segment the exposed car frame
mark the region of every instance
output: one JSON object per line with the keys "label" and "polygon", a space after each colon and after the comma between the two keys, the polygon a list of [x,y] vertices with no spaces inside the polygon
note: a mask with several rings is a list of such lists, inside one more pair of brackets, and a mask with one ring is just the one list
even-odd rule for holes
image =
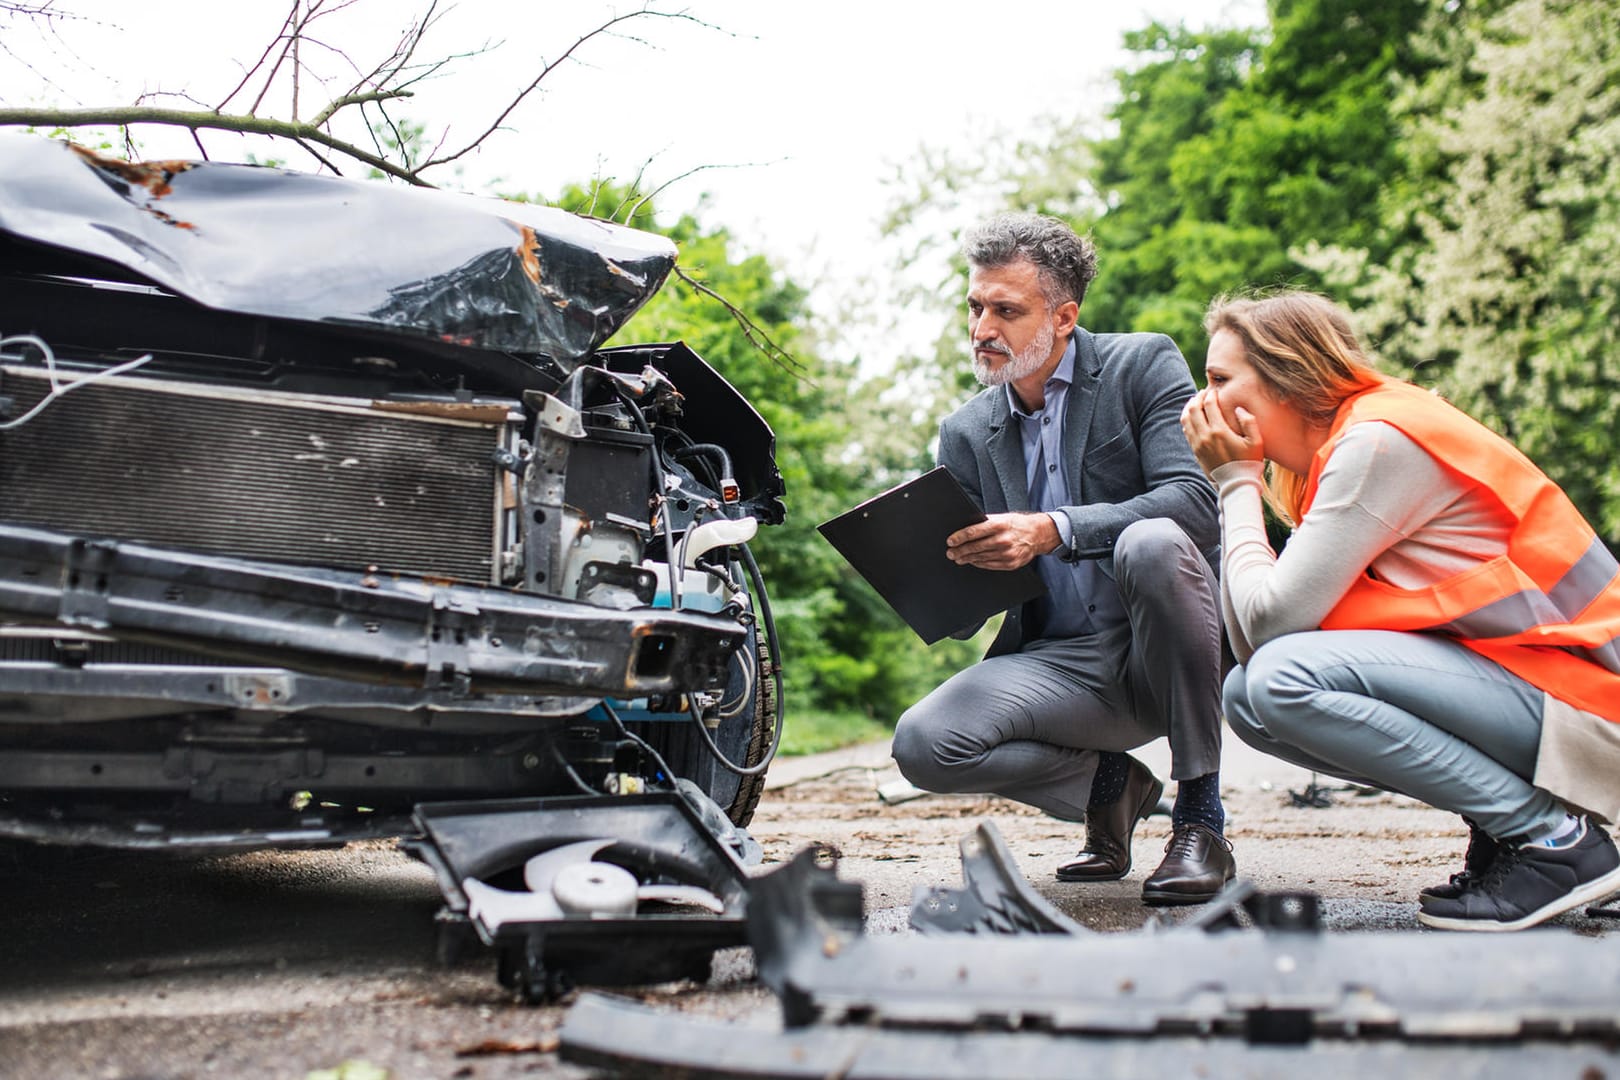
{"label": "exposed car frame", "polygon": [[34,136],[0,136],[0,838],[194,851],[311,845],[410,832],[412,807],[423,801],[640,792],[689,780],[739,825],[751,817],[779,725],[780,676],[764,585],[746,545],[758,526],[781,522],[783,489],[768,425],[724,379],[681,343],[603,347],[669,274],[676,250],[665,238],[544,207],[249,166],[191,162],[126,163]]}

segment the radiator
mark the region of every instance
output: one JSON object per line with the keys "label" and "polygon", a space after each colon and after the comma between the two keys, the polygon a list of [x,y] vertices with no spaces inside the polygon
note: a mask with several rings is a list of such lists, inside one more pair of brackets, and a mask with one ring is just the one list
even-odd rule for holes
{"label": "radiator", "polygon": [[[0,519],[80,534],[134,540],[185,550],[285,563],[428,574],[481,583],[495,581],[512,514],[492,453],[517,439],[515,404],[393,403],[119,377],[74,388],[21,426],[0,432]],[[0,395],[11,400],[10,417],[22,416],[50,387],[39,369],[0,366]]]}

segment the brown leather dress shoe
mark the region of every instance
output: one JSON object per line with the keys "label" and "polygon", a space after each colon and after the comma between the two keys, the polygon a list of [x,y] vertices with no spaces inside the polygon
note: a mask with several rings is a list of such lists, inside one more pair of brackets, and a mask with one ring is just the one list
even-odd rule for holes
{"label": "brown leather dress shoe", "polygon": [[1110,804],[1087,808],[1085,815],[1087,834],[1086,844],[1076,857],[1057,868],[1056,875],[1060,882],[1093,882],[1117,880],[1125,876],[1131,868],[1131,842],[1136,824],[1156,807],[1163,791],[1163,785],[1144,764],[1131,757],[1122,795]]}
{"label": "brown leather dress shoe", "polygon": [[1142,895],[1145,903],[1154,906],[1204,903],[1214,897],[1236,873],[1231,843],[1202,823],[1176,825],[1166,846],[1166,855],[1157,870],[1144,882]]}

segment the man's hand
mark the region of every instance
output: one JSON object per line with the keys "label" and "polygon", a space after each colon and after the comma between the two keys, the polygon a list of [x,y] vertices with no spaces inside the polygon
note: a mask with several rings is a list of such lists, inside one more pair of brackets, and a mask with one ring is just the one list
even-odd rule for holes
{"label": "man's hand", "polygon": [[996,570],[1014,570],[1026,565],[1037,556],[1055,550],[1062,541],[1056,525],[1047,513],[1002,513],[989,515],[986,521],[969,526],[947,537],[947,555],[953,562]]}

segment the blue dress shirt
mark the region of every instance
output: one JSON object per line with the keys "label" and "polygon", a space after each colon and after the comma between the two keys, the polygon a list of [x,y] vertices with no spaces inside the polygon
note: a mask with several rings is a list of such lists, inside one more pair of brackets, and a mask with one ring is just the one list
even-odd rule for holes
{"label": "blue dress shirt", "polygon": [[1037,623],[1028,638],[1068,638],[1106,630],[1126,621],[1127,617],[1115,582],[1103,573],[1096,559],[1068,563],[1058,557],[1072,546],[1073,530],[1069,517],[1058,509],[1069,504],[1068,485],[1063,464],[1063,432],[1068,393],[1073,379],[1076,349],[1072,336],[1058,366],[1044,385],[1044,406],[1033,413],[1025,410],[1010,384],[1005,387],[1011,411],[1020,425],[1030,509],[1048,512],[1059,532],[1060,548],[1036,559],[1036,568],[1047,588],[1047,596],[1033,606]]}

